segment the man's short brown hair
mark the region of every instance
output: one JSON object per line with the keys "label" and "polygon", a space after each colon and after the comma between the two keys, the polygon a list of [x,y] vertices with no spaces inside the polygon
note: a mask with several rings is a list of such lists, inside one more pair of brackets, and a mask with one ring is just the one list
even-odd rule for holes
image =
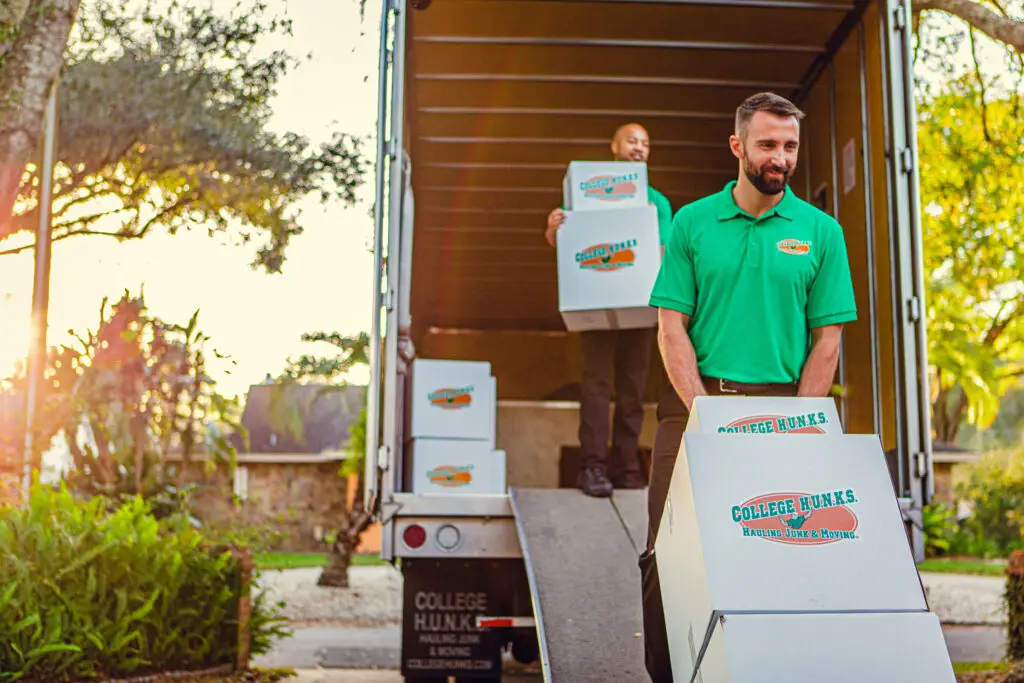
{"label": "man's short brown hair", "polygon": [[747,125],[756,112],[763,111],[781,117],[795,117],[799,122],[806,115],[788,99],[770,92],[762,92],[749,97],[736,109],[735,124],[736,133],[741,139],[745,137]]}

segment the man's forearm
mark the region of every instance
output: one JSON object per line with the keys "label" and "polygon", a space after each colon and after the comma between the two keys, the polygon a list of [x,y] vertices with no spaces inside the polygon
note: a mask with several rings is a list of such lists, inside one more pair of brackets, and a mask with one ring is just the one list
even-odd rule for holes
{"label": "man's forearm", "polygon": [[798,389],[798,396],[805,397],[821,397],[828,396],[834,379],[839,356],[839,331],[832,331],[826,334],[816,334],[809,354],[802,371]]}
{"label": "man's forearm", "polygon": [[660,319],[658,337],[660,350],[668,376],[673,387],[688,410],[692,409],[694,397],[708,395],[700,377],[695,351],[686,328],[687,320],[677,315],[666,316],[663,314]]}

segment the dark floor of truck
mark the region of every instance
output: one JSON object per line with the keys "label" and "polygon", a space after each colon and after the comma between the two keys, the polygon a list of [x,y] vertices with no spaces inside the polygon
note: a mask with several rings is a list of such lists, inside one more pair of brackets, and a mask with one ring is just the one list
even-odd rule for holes
{"label": "dark floor of truck", "polygon": [[611,499],[591,498],[574,489],[512,489],[510,495],[529,578],[542,653],[544,680],[549,683],[591,683],[605,681],[644,683],[649,680],[644,669],[640,574],[637,562],[647,534],[646,491],[617,491]]}

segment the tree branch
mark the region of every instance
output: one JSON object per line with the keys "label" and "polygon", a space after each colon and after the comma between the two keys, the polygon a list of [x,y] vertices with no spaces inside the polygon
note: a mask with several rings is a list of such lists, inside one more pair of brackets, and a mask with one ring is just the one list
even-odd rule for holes
{"label": "tree branch", "polygon": [[1007,302],[1002,305],[997,313],[993,318],[992,323],[985,335],[984,342],[986,346],[990,346],[1001,336],[1008,326],[1024,309],[1020,304],[1024,301],[1024,297],[1018,297],[1015,301],[1014,307],[1005,317],[1000,320],[1000,317]]}
{"label": "tree branch", "polygon": [[[142,238],[145,234],[125,233],[114,233],[101,231],[83,230],[76,230],[51,238],[51,243],[60,241],[74,236],[98,235],[116,238],[121,240]],[[23,246],[3,251],[0,251],[0,256],[11,255],[19,253],[34,248],[35,244],[31,243]]]}
{"label": "tree branch", "polygon": [[992,140],[988,125],[988,113],[985,81],[983,76],[977,54],[976,45],[976,31],[973,25],[969,28],[970,47],[971,53],[975,68],[975,72],[977,77],[980,91],[981,109],[980,114],[982,121],[982,126],[984,137],[987,143],[991,144]]}
{"label": "tree branch", "polygon": [[914,10],[941,10],[958,17],[980,30],[990,37],[1005,44],[1024,54],[1024,23],[1009,17],[1002,16],[995,11],[972,0],[920,0],[914,3]]}

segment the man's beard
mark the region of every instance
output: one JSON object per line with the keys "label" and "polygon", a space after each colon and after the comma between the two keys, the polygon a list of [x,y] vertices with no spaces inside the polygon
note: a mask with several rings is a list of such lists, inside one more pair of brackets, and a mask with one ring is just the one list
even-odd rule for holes
{"label": "man's beard", "polygon": [[[783,191],[788,183],[794,168],[787,169],[773,164],[765,164],[759,171],[752,166],[748,158],[744,158],[744,173],[753,186],[762,194],[771,196],[779,193]],[[781,178],[777,180],[767,178],[766,174],[770,172],[776,172],[781,174]]]}

